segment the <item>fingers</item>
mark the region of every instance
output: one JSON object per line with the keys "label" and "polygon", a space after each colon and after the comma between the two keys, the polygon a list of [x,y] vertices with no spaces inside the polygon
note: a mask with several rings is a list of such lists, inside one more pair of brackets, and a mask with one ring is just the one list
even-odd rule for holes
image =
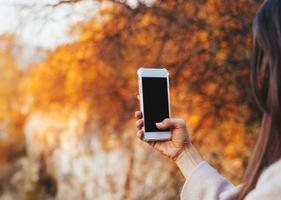
{"label": "fingers", "polygon": [[135,114],[135,118],[139,120],[136,121],[136,127],[139,129],[137,133],[137,137],[141,139],[142,140],[144,136],[143,125],[142,112],[140,111],[136,111]]}
{"label": "fingers", "polygon": [[143,125],[143,121],[144,120],[140,119],[136,121],[136,126],[138,129],[142,129]]}
{"label": "fingers", "polygon": [[139,130],[137,133],[137,137],[142,140],[144,136],[144,131],[143,130]]}
{"label": "fingers", "polygon": [[136,111],[135,114],[135,118],[140,119],[142,118],[142,112],[140,111]]}
{"label": "fingers", "polygon": [[156,123],[157,128],[161,130],[163,129],[178,128],[184,128],[185,126],[185,121],[183,119],[177,118],[166,118],[168,119],[164,119],[162,122]]}

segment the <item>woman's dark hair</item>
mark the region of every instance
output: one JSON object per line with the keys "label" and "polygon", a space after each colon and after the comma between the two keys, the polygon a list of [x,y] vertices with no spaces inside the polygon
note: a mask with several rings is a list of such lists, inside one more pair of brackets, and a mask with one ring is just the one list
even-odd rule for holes
{"label": "woman's dark hair", "polygon": [[238,199],[244,199],[249,192],[254,189],[263,170],[276,161],[280,159],[281,155],[281,0],[266,0],[263,4],[259,11],[258,11],[254,20],[253,31],[254,29],[254,44],[252,66],[252,78],[251,76],[252,85],[256,101],[263,113],[262,128],[252,157],[246,170],[243,182],[245,182],[238,196]]}

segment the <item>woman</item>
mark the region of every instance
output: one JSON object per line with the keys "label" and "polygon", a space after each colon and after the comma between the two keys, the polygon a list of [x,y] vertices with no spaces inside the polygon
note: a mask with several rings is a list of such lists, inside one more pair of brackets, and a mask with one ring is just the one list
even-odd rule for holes
{"label": "woman", "polygon": [[[172,118],[168,119],[156,124],[159,129],[165,129],[170,128],[172,132],[172,137],[170,141],[162,142],[154,142],[150,143],[153,147],[172,159],[178,166],[187,180],[183,187],[181,195],[181,199],[195,200],[198,199],[203,200],[228,199],[266,200],[281,199],[281,95],[281,0],[266,0],[256,15],[253,28],[254,32],[254,43],[252,69],[252,87],[255,95],[256,101],[263,113],[263,118],[261,131],[252,157],[246,171],[243,182],[240,186],[236,187],[220,175],[205,161],[201,157],[193,146],[188,138],[188,132],[184,120]],[[142,113],[138,111],[134,114],[137,118],[136,125],[139,130],[136,135],[140,138],[144,137],[143,126]]]}

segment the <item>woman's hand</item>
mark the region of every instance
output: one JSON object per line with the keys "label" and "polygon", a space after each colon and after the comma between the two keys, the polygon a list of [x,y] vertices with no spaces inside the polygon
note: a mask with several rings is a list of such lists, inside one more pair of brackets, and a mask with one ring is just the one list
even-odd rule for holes
{"label": "woman's hand", "polygon": [[[178,158],[186,147],[188,147],[190,143],[188,137],[188,133],[185,121],[182,119],[174,118],[170,118],[162,121],[163,122],[156,123],[157,128],[161,130],[168,129],[170,129],[172,134],[171,139],[168,141],[158,141],[148,142],[151,146],[170,158],[176,162]],[[142,113],[139,111],[135,111],[135,116],[136,120],[137,118],[136,125],[138,129],[137,136],[141,139],[143,139],[144,134]]]}

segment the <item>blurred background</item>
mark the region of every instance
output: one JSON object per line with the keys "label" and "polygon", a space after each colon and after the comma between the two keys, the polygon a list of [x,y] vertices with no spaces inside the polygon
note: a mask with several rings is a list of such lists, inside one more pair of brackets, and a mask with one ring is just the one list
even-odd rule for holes
{"label": "blurred background", "polygon": [[252,19],[262,1],[251,0],[83,0],[0,0],[0,196],[1,200],[19,199],[25,200],[84,199],[111,200],[178,199],[184,179],[175,164],[135,137],[136,129],[133,117],[134,111],[139,109],[136,71],[140,66],[155,67],[165,66],[171,72],[171,103],[173,116],[181,117],[187,120],[191,140],[205,158],[224,175],[236,184],[240,182],[258,133],[261,116],[253,99],[249,82],[252,39]]}

